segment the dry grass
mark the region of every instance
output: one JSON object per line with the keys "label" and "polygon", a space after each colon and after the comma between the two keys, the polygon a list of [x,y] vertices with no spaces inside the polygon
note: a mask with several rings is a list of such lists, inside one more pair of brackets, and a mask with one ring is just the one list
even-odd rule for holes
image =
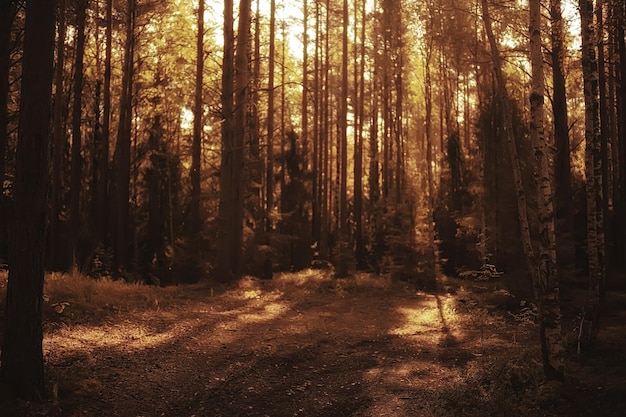
{"label": "dry grass", "polygon": [[[139,283],[130,283],[123,281],[115,281],[107,278],[95,279],[84,276],[77,272],[70,273],[52,273],[46,274],[44,284],[44,322],[71,324],[102,321],[107,317],[121,312],[154,311],[174,307],[182,303],[183,299],[193,292],[193,285],[185,289],[177,287],[163,288],[146,285]],[[7,271],[0,271],[0,315],[4,312],[8,275]]]}

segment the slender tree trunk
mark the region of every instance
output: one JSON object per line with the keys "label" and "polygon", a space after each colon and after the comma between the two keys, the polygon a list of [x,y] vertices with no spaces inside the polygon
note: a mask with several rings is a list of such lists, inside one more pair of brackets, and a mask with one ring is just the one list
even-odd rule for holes
{"label": "slender tree trunk", "polygon": [[585,317],[588,327],[583,341],[587,344],[593,343],[599,330],[600,299],[601,287],[603,281],[605,256],[604,249],[603,219],[602,172],[601,145],[599,114],[598,65],[595,49],[596,34],[594,29],[593,14],[593,0],[580,0],[579,4],[581,20],[582,60],[585,102],[585,158],[587,209],[587,242],[589,277],[590,284],[587,310]]}
{"label": "slender tree trunk", "polygon": [[64,126],[63,113],[65,105],[65,98],[63,82],[65,59],[66,15],[66,0],[58,0],[58,20],[57,53],[54,84],[55,84],[53,118],[53,135],[51,169],[51,206],[48,254],[51,266],[55,267],[64,263],[62,260],[61,249],[63,245],[59,244],[61,238],[60,234],[61,222],[60,218],[62,207],[62,191],[64,187],[63,178],[63,163],[66,140],[66,134]]}
{"label": "slender tree trunk", "polygon": [[[357,41],[357,30],[355,30],[354,39],[355,50],[354,55],[354,83],[355,111],[354,160],[354,206],[355,230],[354,234],[355,248],[356,268],[362,270],[366,268],[366,251],[363,233],[363,146],[364,111],[365,83],[365,54],[366,2],[361,0],[361,14],[360,45]],[[357,27],[359,11],[357,2],[355,0],[355,28]]]}
{"label": "slender tree trunk", "polygon": [[27,399],[42,399],[45,395],[44,382],[44,364],[42,346],[42,308],[44,273],[43,263],[44,257],[49,167],[49,134],[51,89],[53,77],[53,67],[56,1],[50,0],[29,0],[26,4],[26,16],[22,78],[15,180],[13,186],[15,212],[11,230],[9,257],[9,277],[7,291],[5,326],[1,357],[0,379],[20,397]]}
{"label": "slender tree trunk", "polygon": [[275,91],[274,92],[275,60],[275,0],[271,0],[270,7],[270,24],[269,31],[270,40],[269,49],[268,84],[268,103],[266,157],[266,232],[268,235],[268,240],[273,227],[271,218],[274,204],[274,143],[273,139],[274,135]]}
{"label": "slender tree trunk", "polygon": [[540,244],[538,263],[538,288],[540,296],[540,336],[544,369],[546,377],[562,380],[564,376],[564,350],[561,332],[561,320],[555,227],[554,219],[553,198],[549,157],[549,149],[544,132],[544,92],[545,86],[542,49],[541,42],[541,5],[540,0],[531,0],[529,4],[530,12],[530,55],[532,71],[531,76],[530,109],[531,115],[530,132],[535,152],[535,173],[537,181]]}
{"label": "slender tree trunk", "polygon": [[308,119],[309,109],[308,98],[309,80],[308,67],[309,63],[308,48],[309,43],[308,34],[308,23],[309,15],[308,2],[307,0],[303,0],[303,50],[302,73],[302,97],[301,110],[302,130],[301,134],[302,140],[304,163],[303,169],[306,173],[309,168],[309,161],[310,157],[309,152],[309,144]]}
{"label": "slender tree trunk", "polygon": [[0,194],[2,194],[6,168],[6,154],[8,142],[8,97],[9,89],[10,51],[10,45],[12,24],[15,16],[15,2],[12,0],[5,0],[0,3]]}
{"label": "slender tree trunk", "polygon": [[233,235],[235,239],[233,243],[231,268],[235,277],[239,277],[242,271],[243,227],[244,192],[243,185],[244,157],[244,146],[247,134],[247,120],[249,89],[249,44],[251,0],[240,0],[239,7],[239,20],[235,61],[235,103],[234,126],[232,186],[233,192]]}
{"label": "slender tree trunk", "polygon": [[70,247],[73,263],[76,264],[76,247],[79,231],[81,226],[80,211],[80,205],[82,182],[82,157],[81,153],[82,143],[82,93],[84,73],[85,33],[86,12],[88,5],[88,0],[80,0],[76,2],[76,49],[75,53],[72,118],[71,172],[70,195]]}
{"label": "slender tree trunk", "polygon": [[131,145],[132,117],[132,92],[134,65],[134,32],[136,0],[127,0],[126,36],[123,67],[122,86],[120,101],[120,112],[117,141],[114,155],[115,165],[115,199],[115,262],[118,269],[127,269],[130,265],[130,253],[132,246],[128,244],[131,242],[129,226],[130,206]]}
{"label": "slender tree trunk", "polygon": [[626,259],[626,220],[623,219],[626,215],[626,180],[626,32],[626,5],[622,2],[617,1],[615,16],[616,21],[615,25],[617,34],[616,38],[617,42],[618,67],[616,71],[619,80],[616,90],[618,110],[618,134],[619,138],[618,143],[619,175],[621,187],[619,195],[620,207],[620,212],[615,216],[620,222],[617,232],[620,236],[621,248],[617,248],[617,253],[616,258],[621,259]]}
{"label": "slender tree trunk", "polygon": [[189,232],[193,233],[197,233],[200,229],[202,222],[200,215],[201,191],[201,163],[202,133],[203,125],[202,121],[203,111],[203,81],[204,59],[204,13],[205,7],[204,0],[199,0],[197,15],[197,21],[198,29],[196,45],[196,69],[194,111],[193,136],[192,147],[192,160],[190,176],[191,182],[191,199]]}
{"label": "slender tree trunk", "polygon": [[555,197],[557,215],[562,219],[562,232],[570,231],[572,226],[571,193],[571,170],[568,115],[565,78],[563,66],[564,50],[564,26],[563,22],[561,0],[550,0],[551,32],[551,42],[552,48],[551,52],[552,66],[553,98],[553,120],[556,151],[555,164]]}
{"label": "slender tree trunk", "polygon": [[[513,132],[512,113],[510,98],[508,94],[502,69],[502,61],[494,34],[492,29],[491,18],[489,13],[487,0],[481,0],[483,19],[486,33],[489,41],[496,80],[497,82],[497,96],[502,108],[504,139],[506,140],[512,167],[513,180],[516,194],[518,218],[523,249],[529,271],[536,277],[536,260],[532,244],[528,219],[527,210],[526,194],[523,184],[520,163],[517,153],[516,139]],[[533,283],[537,281],[533,278]]]}
{"label": "slender tree trunk", "polygon": [[109,211],[110,207],[109,200],[109,165],[110,143],[111,96],[111,71],[112,49],[112,8],[113,0],[107,0],[106,7],[105,61],[104,66],[103,104],[102,141],[102,148],[99,157],[99,166],[97,204],[97,231],[100,242],[104,245],[110,244],[109,239]]}
{"label": "slender tree trunk", "polygon": [[340,167],[340,176],[339,181],[340,185],[339,196],[340,200],[339,213],[339,251],[337,275],[341,277],[347,276],[348,270],[347,259],[349,232],[347,190],[347,133],[348,89],[348,59],[349,55],[348,44],[348,33],[349,17],[348,0],[343,0],[342,60],[341,93],[341,100],[339,108],[339,118],[338,122],[339,132],[339,145],[340,145],[338,162]]}
{"label": "slender tree trunk", "polygon": [[315,1],[315,47],[314,64],[313,87],[314,106],[313,119],[313,131],[312,180],[312,239],[319,249],[321,234],[321,171],[320,140],[321,122],[320,117],[321,113],[320,72],[320,44],[321,40],[320,31],[320,1]]}
{"label": "slender tree trunk", "polygon": [[[596,0],[597,49],[599,104],[600,148],[601,172],[602,206],[598,209],[602,210],[603,223],[598,227],[602,227],[602,235],[604,239],[604,244],[605,258],[603,269],[606,269],[607,265],[611,265],[611,260],[607,255],[611,254],[607,249],[609,242],[606,226],[610,221],[609,203],[610,199],[609,195],[610,191],[609,186],[609,155],[608,151],[609,133],[609,111],[608,106],[605,56],[604,27],[603,0]],[[600,292],[601,302],[605,294],[605,273],[603,273],[600,285]]]}
{"label": "slender tree trunk", "polygon": [[325,20],[323,38],[323,58],[324,60],[322,74],[322,85],[321,138],[322,143],[321,150],[322,157],[321,166],[321,185],[322,205],[320,246],[320,256],[324,259],[329,259],[330,245],[329,246],[330,230],[330,201],[332,193],[331,184],[331,159],[330,154],[331,150],[330,129],[330,67],[329,28],[330,19],[329,0],[325,0]]}

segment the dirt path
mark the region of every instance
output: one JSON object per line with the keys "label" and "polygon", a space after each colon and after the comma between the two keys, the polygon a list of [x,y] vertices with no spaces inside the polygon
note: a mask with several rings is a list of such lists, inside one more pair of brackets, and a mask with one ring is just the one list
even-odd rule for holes
{"label": "dirt path", "polygon": [[52,326],[44,342],[49,376],[54,380],[53,399],[43,409],[30,408],[31,415],[72,416],[212,416],[217,417],[252,416],[412,416],[559,415],[523,399],[536,387],[538,365],[527,357],[538,352],[525,347],[529,329],[488,313],[462,294],[434,296],[370,277],[348,280],[318,279],[319,272],[287,276],[268,282],[246,279],[238,287],[212,296],[210,287],[190,287],[164,309],[155,298],[152,308],[139,311],[124,311],[110,305],[112,312],[98,322]]}

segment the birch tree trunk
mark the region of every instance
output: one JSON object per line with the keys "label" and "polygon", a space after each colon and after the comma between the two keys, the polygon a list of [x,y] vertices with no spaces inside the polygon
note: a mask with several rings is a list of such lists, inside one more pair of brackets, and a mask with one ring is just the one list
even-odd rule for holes
{"label": "birch tree trunk", "polygon": [[528,221],[526,195],[523,184],[520,163],[517,152],[516,140],[514,134],[512,120],[512,112],[509,95],[506,86],[502,69],[502,61],[496,39],[493,33],[491,19],[488,7],[488,0],[481,0],[481,4],[484,24],[486,33],[489,41],[497,87],[497,99],[501,102],[503,119],[502,121],[504,133],[507,144],[512,167],[512,171],[517,200],[518,219],[520,227],[520,234],[524,253],[529,271],[533,276],[533,283],[536,282],[536,259],[531,239],[529,222]]}
{"label": "birch tree trunk", "polygon": [[561,318],[555,229],[553,199],[549,158],[549,147],[546,141],[544,130],[544,94],[545,84],[543,68],[543,58],[541,40],[541,5],[540,0],[530,0],[529,6],[530,12],[530,56],[532,71],[531,76],[530,109],[531,115],[530,132],[535,151],[535,173],[537,184],[537,195],[539,218],[539,236],[540,240],[538,264],[538,290],[540,297],[540,338],[543,358],[544,372],[547,377],[562,380],[564,376],[564,351],[561,330]]}

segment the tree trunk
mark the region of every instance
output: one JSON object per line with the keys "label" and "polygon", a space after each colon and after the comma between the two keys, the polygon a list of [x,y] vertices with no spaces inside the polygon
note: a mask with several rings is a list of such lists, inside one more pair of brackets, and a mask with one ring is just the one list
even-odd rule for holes
{"label": "tree trunk", "polygon": [[599,329],[600,298],[601,284],[603,280],[605,256],[604,251],[603,221],[602,170],[600,128],[599,122],[598,75],[598,64],[595,51],[595,42],[596,36],[593,19],[593,0],[579,0],[581,22],[582,58],[585,104],[585,159],[587,210],[587,242],[589,277],[590,282],[588,304],[585,313],[586,330],[583,336],[583,342],[588,345],[594,342]]}
{"label": "tree trunk", "polygon": [[268,238],[273,229],[272,220],[272,214],[274,203],[274,140],[274,118],[275,108],[274,101],[275,97],[274,84],[275,62],[275,0],[271,0],[270,7],[270,21],[269,34],[270,38],[269,51],[268,78],[268,111],[267,122],[266,163],[266,231]]}
{"label": "tree trunk", "polygon": [[[523,249],[529,271],[535,278],[536,274],[536,260],[532,244],[528,219],[527,210],[526,194],[523,184],[520,163],[517,153],[516,139],[514,135],[512,120],[512,112],[510,100],[506,86],[504,76],[502,69],[502,61],[494,34],[492,29],[491,18],[489,14],[487,0],[481,0],[481,4],[485,29],[489,41],[494,69],[497,85],[497,93],[498,99],[502,107],[502,124],[511,162],[514,183],[516,194],[518,218]],[[533,283],[537,281],[533,279]]]}
{"label": "tree trunk", "polygon": [[115,262],[118,270],[127,269],[130,265],[130,253],[132,248],[129,230],[130,200],[130,186],[131,164],[130,158],[131,146],[132,114],[132,92],[134,65],[134,32],[136,0],[127,0],[126,36],[123,67],[122,86],[120,101],[120,111],[117,142],[114,156],[115,172]]}
{"label": "tree trunk", "polygon": [[[367,266],[366,259],[366,251],[363,233],[363,147],[364,110],[365,82],[365,47],[366,9],[366,1],[362,0],[361,5],[361,13],[360,46],[357,42],[357,30],[355,30],[354,39],[355,50],[354,55],[354,76],[355,102],[354,106],[356,129],[355,127],[354,143],[354,208],[355,230],[354,235],[356,268],[363,271]],[[355,2],[355,27],[357,26],[359,10],[357,2]],[[358,44],[360,49],[356,50]]]}
{"label": "tree trunk", "polygon": [[203,81],[204,59],[204,16],[205,4],[204,0],[199,0],[197,15],[197,21],[198,29],[196,47],[196,73],[195,86],[194,109],[193,136],[191,155],[192,159],[190,176],[191,184],[190,219],[188,231],[191,233],[198,233],[202,225],[202,221],[200,216],[201,198],[201,166],[202,132],[203,126],[202,122],[203,110]]}
{"label": "tree trunk", "polygon": [[64,126],[63,113],[65,105],[65,98],[63,82],[65,63],[66,14],[66,0],[58,0],[58,20],[57,53],[54,84],[55,84],[53,118],[53,133],[51,169],[51,206],[48,251],[49,264],[54,269],[62,265],[66,267],[61,250],[63,245],[58,244],[61,240],[60,231],[61,226],[62,192],[64,188],[63,175],[64,152],[66,144],[66,134]]}
{"label": "tree trunk", "polygon": [[81,153],[82,141],[81,135],[82,115],[82,93],[84,74],[85,32],[86,11],[88,4],[88,0],[80,0],[76,2],[76,46],[74,68],[73,105],[72,110],[72,131],[71,164],[70,203],[70,250],[74,265],[76,262],[76,247],[81,221],[80,203],[82,183],[82,157]]}
{"label": "tree trunk", "polygon": [[[602,227],[603,246],[605,251],[603,269],[606,269],[606,266],[611,264],[611,260],[607,255],[611,253],[607,249],[608,245],[606,225],[609,220],[609,195],[610,191],[609,186],[609,156],[608,152],[609,130],[609,123],[606,73],[605,56],[604,33],[603,0],[596,0],[597,51],[598,73],[599,111],[600,154],[601,166],[601,182],[602,204],[598,209],[602,211],[602,215],[603,223],[598,227]],[[605,294],[605,273],[603,273],[600,285],[600,294],[601,302]]]}
{"label": "tree trunk", "polygon": [[618,122],[618,135],[619,173],[621,187],[619,195],[620,207],[620,211],[615,217],[621,222],[617,228],[620,239],[621,248],[615,248],[618,250],[616,258],[624,260],[626,256],[626,216],[626,180],[626,35],[625,31],[626,23],[626,5],[622,2],[617,1],[616,12],[616,21],[617,43],[616,48],[618,52],[618,67],[616,71],[619,80],[616,93],[617,97],[619,121]]}
{"label": "tree trunk", "polygon": [[338,122],[339,136],[338,163],[340,167],[339,190],[340,205],[339,210],[339,220],[340,224],[339,231],[338,263],[337,274],[340,278],[347,276],[348,270],[347,258],[349,234],[347,190],[347,130],[348,92],[348,59],[349,55],[348,46],[348,31],[349,19],[348,0],[343,0],[342,62],[341,89],[341,100],[339,108],[339,118]]}
{"label": "tree trunk", "polygon": [[103,245],[109,245],[109,211],[110,207],[109,200],[109,163],[111,104],[111,71],[112,49],[112,8],[113,0],[107,0],[106,7],[106,20],[105,61],[104,68],[103,101],[102,142],[101,150],[98,164],[99,168],[97,194],[96,198],[97,202],[97,222],[96,229],[99,240]]}
{"label": "tree trunk", "polygon": [[44,364],[42,346],[42,308],[44,273],[43,269],[49,169],[49,131],[51,90],[53,75],[53,67],[56,1],[46,0],[29,0],[26,4],[26,15],[18,139],[14,188],[15,213],[11,229],[9,256],[9,277],[7,291],[5,326],[1,357],[0,378],[20,397],[26,399],[40,399],[45,396],[44,383]]}
{"label": "tree trunk", "polygon": [[560,236],[565,232],[570,232],[572,227],[571,180],[571,170],[568,115],[565,78],[563,66],[564,48],[564,38],[561,0],[550,0],[551,29],[551,47],[553,94],[553,120],[556,151],[555,164],[555,190],[556,214],[561,219]]}
{"label": "tree trunk", "polygon": [[10,49],[11,31],[13,20],[15,16],[15,2],[12,0],[7,0],[0,2],[0,195],[3,191],[6,166],[5,163],[8,140],[8,105],[10,58]]}
{"label": "tree trunk", "polygon": [[535,151],[535,173],[537,182],[540,244],[538,263],[538,292],[540,296],[540,338],[541,342],[544,372],[547,377],[562,380],[564,376],[564,350],[561,332],[561,318],[555,228],[554,219],[553,198],[549,157],[549,148],[544,133],[544,94],[545,86],[542,49],[541,42],[541,25],[540,0],[531,0],[529,4],[530,12],[530,56],[532,71],[531,75],[530,110],[531,114],[530,133]]}
{"label": "tree trunk", "polygon": [[246,126],[248,67],[248,48],[250,0],[241,0],[240,7],[236,58],[234,54],[233,6],[231,0],[225,0],[224,5],[224,55],[222,85],[222,109],[224,117],[222,128],[222,152],[220,174],[220,198],[218,215],[220,239],[217,262],[215,269],[217,279],[226,282],[238,277],[241,272],[243,201],[242,179],[244,142]]}

